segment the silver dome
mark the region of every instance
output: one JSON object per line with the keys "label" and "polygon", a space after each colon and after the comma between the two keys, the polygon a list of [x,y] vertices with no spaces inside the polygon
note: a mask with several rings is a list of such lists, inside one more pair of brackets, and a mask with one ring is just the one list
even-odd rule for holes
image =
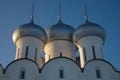
{"label": "silver dome", "polygon": [[46,31],[48,37],[48,41],[57,40],[67,40],[72,41],[72,37],[75,29],[72,27],[68,25],[62,23],[60,19],[59,22],[56,24],[52,26],[47,28]]}
{"label": "silver dome", "polygon": [[31,21],[30,23],[26,24],[23,25],[17,28],[16,29],[13,34],[13,41],[15,44],[17,40],[23,37],[25,37],[29,36],[37,38],[41,40],[45,43],[46,43],[47,39],[47,35],[45,31],[39,26],[35,24]]}
{"label": "silver dome", "polygon": [[76,43],[82,38],[86,36],[91,36],[91,35],[100,37],[104,40],[105,40],[106,34],[104,29],[99,25],[95,23],[92,23],[88,21],[86,21],[86,22],[78,27],[75,31],[73,37],[74,42]]}

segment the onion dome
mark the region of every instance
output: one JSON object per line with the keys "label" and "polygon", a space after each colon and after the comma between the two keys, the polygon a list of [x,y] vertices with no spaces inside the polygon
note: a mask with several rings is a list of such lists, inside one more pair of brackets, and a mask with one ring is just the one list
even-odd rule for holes
{"label": "onion dome", "polygon": [[76,43],[82,38],[88,36],[97,36],[103,39],[104,42],[106,35],[106,34],[104,29],[98,24],[89,22],[87,19],[86,22],[78,27],[75,31],[73,37],[74,42]]}
{"label": "onion dome", "polygon": [[57,24],[54,25],[47,28],[46,31],[48,37],[48,41],[57,40],[67,40],[72,41],[72,37],[75,29],[72,27],[61,22],[63,21],[59,20]]}
{"label": "onion dome", "polygon": [[32,19],[31,22],[27,24],[22,25],[17,28],[16,29],[13,34],[13,41],[15,44],[17,40],[23,37],[34,37],[39,39],[45,43],[46,43],[47,39],[47,36],[45,31],[43,30],[45,29],[43,29],[39,26],[35,24],[34,23]]}
{"label": "onion dome", "polygon": [[88,36],[97,36],[103,39],[103,41],[105,41],[106,33],[104,29],[105,28],[102,28],[99,24],[93,23],[88,21],[87,10],[87,6],[86,4],[84,8],[85,14],[85,20],[86,20],[84,24],[80,25],[75,31],[73,37],[74,42],[76,43],[82,38]]}

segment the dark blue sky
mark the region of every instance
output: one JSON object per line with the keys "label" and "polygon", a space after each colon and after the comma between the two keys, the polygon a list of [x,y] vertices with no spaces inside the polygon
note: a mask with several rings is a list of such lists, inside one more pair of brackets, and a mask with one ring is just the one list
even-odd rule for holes
{"label": "dark blue sky", "polygon": [[[83,9],[85,4],[87,4],[88,8],[88,12],[89,20],[92,22],[98,23],[100,25],[106,30],[107,36],[103,49],[104,51],[105,60],[109,61],[114,67],[120,70],[120,0],[61,0],[62,7],[61,10],[61,14],[62,20],[63,22],[72,26],[75,28],[76,28],[83,23],[84,23],[84,11]],[[15,46],[12,41],[12,35],[15,28],[22,24],[30,22],[32,9],[33,0],[0,0],[0,62],[3,66],[3,67],[7,66],[10,62],[14,60],[16,51]],[[49,26],[56,23],[58,19],[58,0],[34,0],[35,5],[34,18],[35,23],[39,25],[45,29]]]}

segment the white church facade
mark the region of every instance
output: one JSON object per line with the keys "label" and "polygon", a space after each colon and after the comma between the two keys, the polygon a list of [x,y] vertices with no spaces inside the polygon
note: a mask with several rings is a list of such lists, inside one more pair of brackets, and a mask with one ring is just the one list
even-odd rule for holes
{"label": "white church facade", "polygon": [[[75,29],[71,26],[63,23],[60,17],[57,23],[49,27],[45,30],[41,27],[40,26],[35,24],[32,17],[30,22],[22,25],[17,28],[16,29],[13,34],[13,41],[16,46],[16,55],[15,60],[8,64],[6,68],[3,68],[1,64],[0,67],[0,80],[120,80],[120,71],[118,71],[113,67],[111,63],[110,63],[104,59],[104,54],[102,49],[106,38],[106,33],[104,29],[98,24],[89,21],[87,17],[87,15],[85,15],[86,19],[85,22],[76,29]],[[78,50],[79,53],[79,57],[76,57],[75,54]],[[40,56],[43,52],[45,53],[45,57]]]}

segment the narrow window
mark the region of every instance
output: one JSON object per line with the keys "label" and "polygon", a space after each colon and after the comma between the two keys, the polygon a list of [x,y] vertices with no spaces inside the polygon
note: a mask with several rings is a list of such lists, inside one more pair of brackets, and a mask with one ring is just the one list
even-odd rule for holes
{"label": "narrow window", "polygon": [[26,51],[25,58],[29,57],[28,56],[28,46],[26,46]]}
{"label": "narrow window", "polygon": [[85,48],[83,48],[84,57],[85,63],[87,61],[86,52]]}
{"label": "narrow window", "polygon": [[60,57],[62,57],[62,52],[60,52]]}
{"label": "narrow window", "polygon": [[93,55],[94,59],[96,59],[95,50],[94,46],[92,46]]}
{"label": "narrow window", "polygon": [[37,47],[35,50],[35,63],[37,59]]}
{"label": "narrow window", "polygon": [[99,69],[97,69],[96,72],[96,76],[97,78],[101,78],[101,73]]}
{"label": "narrow window", "polygon": [[64,71],[62,67],[59,72],[59,76],[60,78],[64,78]]}
{"label": "narrow window", "polygon": [[20,79],[25,79],[25,70],[22,70],[20,74]]}
{"label": "narrow window", "polygon": [[77,56],[76,59],[76,63],[81,66],[80,63],[80,56]]}

